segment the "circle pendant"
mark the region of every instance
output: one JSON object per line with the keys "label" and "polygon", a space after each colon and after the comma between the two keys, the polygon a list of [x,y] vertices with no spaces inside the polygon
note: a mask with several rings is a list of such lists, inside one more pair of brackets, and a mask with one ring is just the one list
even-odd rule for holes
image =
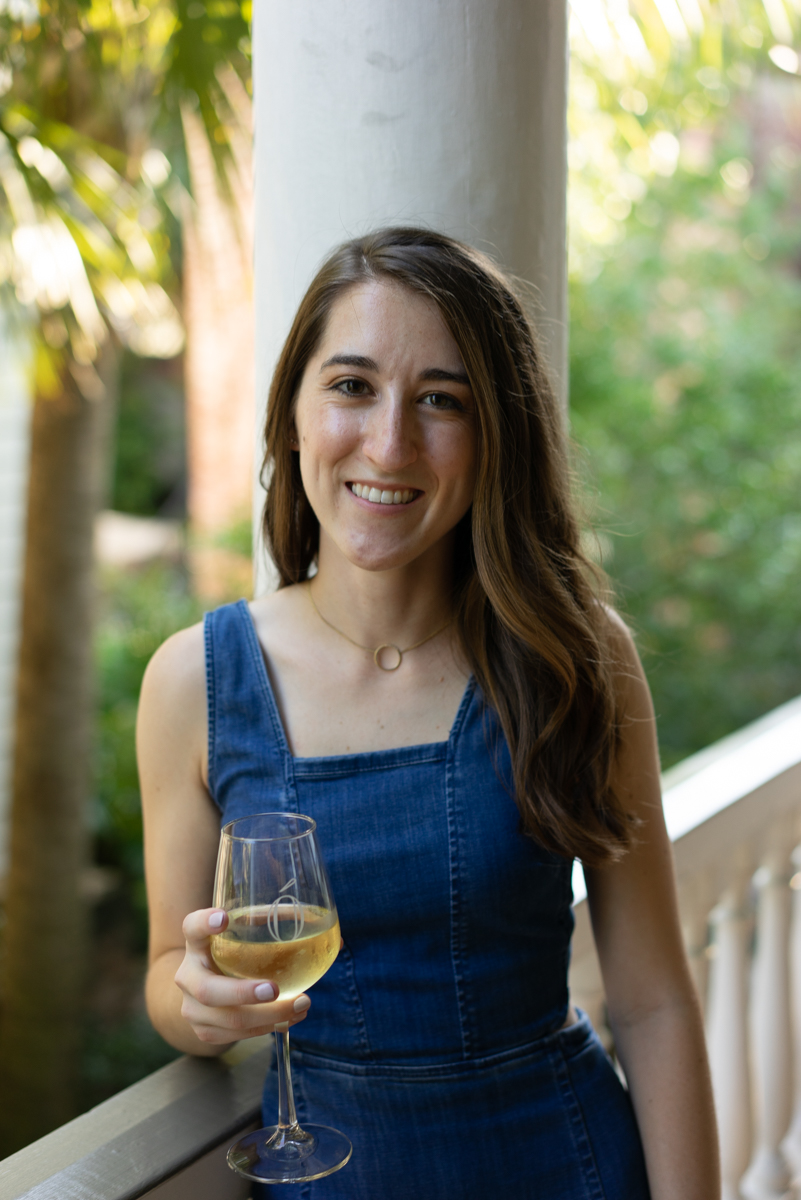
{"label": "circle pendant", "polygon": [[[374,659],[376,666],[385,671],[390,672],[397,670],[401,664],[403,653],[397,645],[390,643],[379,645],[374,652]],[[390,664],[386,665],[382,658],[382,651],[390,651],[397,655],[397,661],[390,660]]]}

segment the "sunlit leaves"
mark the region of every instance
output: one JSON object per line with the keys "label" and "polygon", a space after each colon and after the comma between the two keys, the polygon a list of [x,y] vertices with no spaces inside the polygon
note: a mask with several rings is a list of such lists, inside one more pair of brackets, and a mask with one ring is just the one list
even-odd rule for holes
{"label": "sunlit leaves", "polygon": [[[0,108],[0,277],[8,297],[42,318],[57,311],[73,352],[93,356],[105,330],[88,310],[93,307],[127,344],[144,354],[175,354],[182,345],[180,322],[167,293],[173,276],[166,226],[182,204],[182,187],[162,149],[151,144],[155,136],[167,150],[181,138],[180,104],[195,105],[209,134],[224,191],[232,187],[237,159],[232,103],[219,69],[235,64],[243,76],[248,74],[250,6],[229,0],[202,4],[173,0],[42,0],[37,11],[14,0],[1,0],[0,5],[0,95],[5,92],[5,107]],[[46,342],[54,348],[61,335],[51,318],[42,326]]]}
{"label": "sunlit leaves", "polygon": [[[163,298],[158,316],[153,314],[154,305],[133,307],[142,317],[142,329],[131,330],[127,340],[142,338],[150,316],[162,328],[155,341],[175,353],[182,343],[177,314],[157,281],[163,272],[164,248],[158,222],[152,231],[140,219],[148,198],[145,189],[132,186],[108,159],[125,169],[126,156],[97,144],[63,123],[42,119],[29,105],[6,108],[0,116],[0,196],[5,198],[8,213],[0,234],[6,241],[7,278],[18,303],[43,315],[60,310],[76,361],[92,361],[107,332],[103,316],[114,318],[106,297],[112,282],[125,286],[145,275]],[[172,329],[169,337],[163,332],[166,319]]]}
{"label": "sunlit leaves", "polygon": [[697,144],[693,133],[711,129],[733,102],[750,91],[757,71],[778,73],[777,64],[787,71],[798,61],[797,50],[776,43],[778,26],[767,10],[783,8],[782,40],[799,39],[801,14],[785,6],[767,6],[760,0],[681,0],[571,0],[570,191],[570,273],[589,276],[625,234],[618,224],[627,217],[626,190],[620,185],[624,172],[639,176],[648,189],[658,176],[669,177],[685,158],[691,168]]}

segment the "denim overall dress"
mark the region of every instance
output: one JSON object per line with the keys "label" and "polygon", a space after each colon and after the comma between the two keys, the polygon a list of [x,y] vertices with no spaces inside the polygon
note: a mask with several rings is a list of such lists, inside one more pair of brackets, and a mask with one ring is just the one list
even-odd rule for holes
{"label": "denim overall dress", "polygon": [[[268,810],[298,812],[315,818],[346,945],[327,974],[310,989],[311,1010],[290,1035],[298,1120],[334,1126],[353,1141],[353,1157],[341,1171],[313,1183],[255,1188],[254,1195],[287,1200],[443,1200],[648,1200],[648,1188],[641,1146],[630,1101],[586,1017],[563,1029],[568,1009],[567,975],[572,919],[571,864],[523,836],[510,785],[510,755],[497,721],[471,679],[447,741],[382,751],[297,759],[289,751],[264,659],[247,604],[242,600],[205,616],[209,734],[209,788],[223,821]],[[277,1080],[273,1069],[264,1086],[264,1122],[276,1123]]]}

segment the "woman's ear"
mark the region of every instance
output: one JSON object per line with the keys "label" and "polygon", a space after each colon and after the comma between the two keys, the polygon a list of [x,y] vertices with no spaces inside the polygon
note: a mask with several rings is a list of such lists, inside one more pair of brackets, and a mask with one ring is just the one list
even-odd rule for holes
{"label": "woman's ear", "polygon": [[299,451],[299,441],[294,421],[293,419],[288,432],[288,438],[289,446],[292,451]]}

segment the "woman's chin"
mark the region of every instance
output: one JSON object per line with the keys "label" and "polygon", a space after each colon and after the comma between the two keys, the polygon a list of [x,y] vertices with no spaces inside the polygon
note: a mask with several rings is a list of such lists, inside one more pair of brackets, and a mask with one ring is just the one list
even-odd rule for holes
{"label": "woman's chin", "polygon": [[429,547],[416,545],[381,545],[371,540],[369,543],[347,541],[336,545],[337,554],[344,558],[351,566],[369,572],[383,572],[405,568],[422,556]]}
{"label": "woman's chin", "polygon": [[396,552],[383,554],[354,554],[346,555],[350,565],[364,571],[376,573],[402,569],[414,562],[418,555],[412,554],[403,555]]}

